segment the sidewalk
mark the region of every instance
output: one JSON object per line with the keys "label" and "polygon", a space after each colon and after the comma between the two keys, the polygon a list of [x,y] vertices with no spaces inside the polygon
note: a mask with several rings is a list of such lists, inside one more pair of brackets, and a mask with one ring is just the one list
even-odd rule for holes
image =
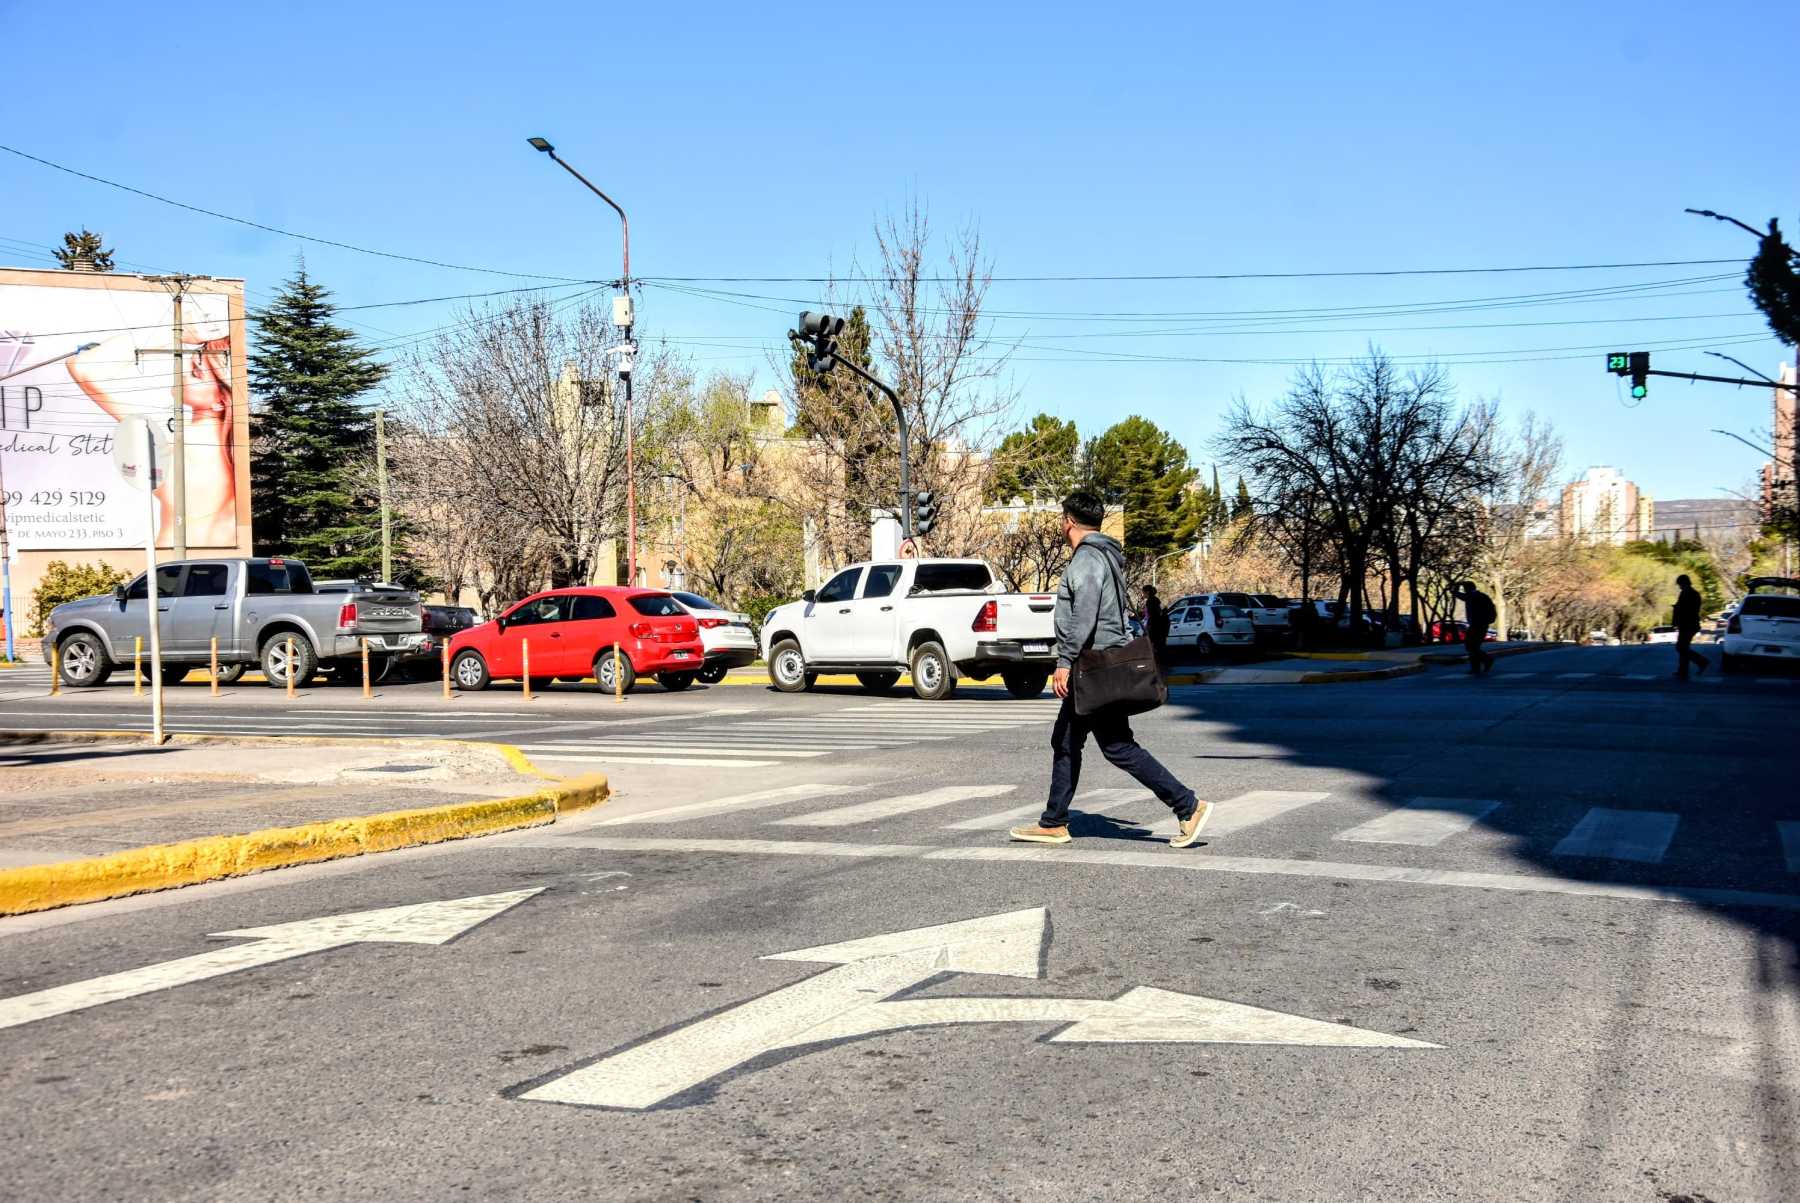
{"label": "sidewalk", "polygon": [[559,812],[603,800],[607,780],[598,775],[561,782],[541,776],[518,752],[500,745],[444,742],[178,736],[160,747],[135,737],[0,735],[0,915],[182,885],[267,869],[555,822]]}

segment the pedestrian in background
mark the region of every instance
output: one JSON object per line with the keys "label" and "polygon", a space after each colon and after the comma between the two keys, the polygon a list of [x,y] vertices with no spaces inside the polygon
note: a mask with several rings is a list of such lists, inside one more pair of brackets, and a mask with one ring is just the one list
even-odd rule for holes
{"label": "pedestrian in background", "polygon": [[1145,587],[1145,615],[1146,633],[1152,642],[1158,664],[1162,665],[1165,661],[1165,651],[1169,625],[1167,613],[1155,585]]}
{"label": "pedestrian in background", "polygon": [[1463,581],[1456,592],[1464,603],[1466,623],[1464,640],[1471,674],[1478,675],[1491,671],[1493,657],[1486,652],[1484,645],[1488,631],[1497,618],[1497,609],[1491,598],[1479,590],[1473,581]]}
{"label": "pedestrian in background", "polygon": [[1212,810],[1135,741],[1127,716],[1102,709],[1083,716],[1076,711],[1071,678],[1079,656],[1086,649],[1109,650],[1131,642],[1126,620],[1123,549],[1119,543],[1099,531],[1104,513],[1103,503],[1091,492],[1077,491],[1063,501],[1062,532],[1073,552],[1059,586],[1054,618],[1057,641],[1057,664],[1051,683],[1062,703],[1052,733],[1053,761],[1047,806],[1036,825],[1011,828],[1013,840],[1058,844],[1069,842],[1069,808],[1079,780],[1083,748],[1092,733],[1107,761],[1133,777],[1173,811],[1180,824],[1170,846],[1189,847],[1194,841]]}
{"label": "pedestrian in background", "polygon": [[1679,592],[1673,608],[1673,616],[1677,634],[1676,644],[1678,655],[1677,678],[1688,680],[1690,663],[1695,664],[1698,672],[1704,673],[1710,664],[1708,659],[1692,649],[1692,643],[1701,626],[1702,595],[1692,587],[1691,579],[1686,574],[1676,577]]}

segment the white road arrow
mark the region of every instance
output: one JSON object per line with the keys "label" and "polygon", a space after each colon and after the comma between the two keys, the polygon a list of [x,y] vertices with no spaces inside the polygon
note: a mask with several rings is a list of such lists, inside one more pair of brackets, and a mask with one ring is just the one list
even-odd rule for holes
{"label": "white road arrow", "polygon": [[913,1027],[965,1023],[1020,1022],[1069,1026],[1052,1038],[1056,1042],[1215,1042],[1409,1048],[1439,1048],[1428,1043],[1209,998],[1139,987],[1114,1000],[1070,998],[945,998],[889,1000],[896,994],[948,971],[1039,979],[1047,930],[1047,911],[1036,908],[768,956],[762,959],[828,962],[839,967],[602,1059],[522,1093],[526,1100],[633,1109],[649,1108],[767,1053]]}
{"label": "white road arrow", "polygon": [[262,927],[214,933],[212,938],[249,937],[255,941],[103,977],[0,1000],[0,1029],[359,942],[442,944],[542,891],[542,887],[424,904],[414,904]]}

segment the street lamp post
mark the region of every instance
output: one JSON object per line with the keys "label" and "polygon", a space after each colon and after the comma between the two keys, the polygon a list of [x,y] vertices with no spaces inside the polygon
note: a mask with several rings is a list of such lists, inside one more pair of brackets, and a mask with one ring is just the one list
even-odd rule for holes
{"label": "street lamp post", "polygon": [[620,363],[620,373],[624,387],[626,443],[627,499],[627,553],[628,585],[637,585],[635,482],[635,441],[632,381],[635,346],[633,339],[634,317],[630,302],[629,220],[621,206],[557,154],[552,144],[542,137],[533,136],[527,139],[529,145],[548,156],[613,209],[622,221],[622,272],[619,287],[626,304],[615,312],[622,312],[625,320],[621,324],[625,339],[624,351]]}

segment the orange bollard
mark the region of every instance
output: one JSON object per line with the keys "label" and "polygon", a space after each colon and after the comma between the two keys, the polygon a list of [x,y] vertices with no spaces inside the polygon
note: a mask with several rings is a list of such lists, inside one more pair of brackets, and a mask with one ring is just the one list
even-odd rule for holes
{"label": "orange bollard", "polygon": [[210,662],[211,684],[211,696],[218,696],[220,692],[218,653],[218,640],[216,636],[211,639]]}
{"label": "orange bollard", "polygon": [[291,699],[297,696],[296,648],[294,639],[291,635],[286,638],[287,665],[286,696]]}
{"label": "orange bollard", "polygon": [[533,697],[530,684],[529,640],[521,640],[522,662],[522,684],[524,700],[531,701]]}
{"label": "orange bollard", "polygon": [[60,696],[61,685],[60,676],[60,645],[52,647],[51,657],[52,679],[51,683],[50,696]]}
{"label": "orange bollard", "polygon": [[141,668],[142,648],[142,637],[134,637],[134,663],[133,668],[134,696],[141,696],[143,691],[142,687],[143,681]]}
{"label": "orange bollard", "polygon": [[442,693],[445,700],[450,700],[452,696],[450,661],[450,648],[447,641],[443,647],[441,655],[442,669]]}
{"label": "orange bollard", "polygon": [[368,641],[366,637],[361,640],[361,659],[363,694],[364,698],[368,699],[373,697],[370,673],[370,663]]}
{"label": "orange bollard", "polygon": [[620,643],[615,641],[613,652],[613,659],[615,686],[615,704],[624,704]]}

